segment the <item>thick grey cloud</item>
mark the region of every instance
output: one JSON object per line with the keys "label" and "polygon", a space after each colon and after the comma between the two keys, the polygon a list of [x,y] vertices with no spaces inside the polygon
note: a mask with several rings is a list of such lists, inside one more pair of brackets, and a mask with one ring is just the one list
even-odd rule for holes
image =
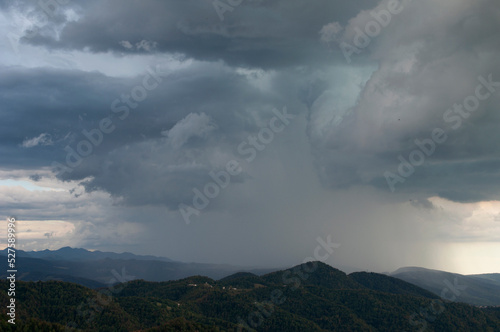
{"label": "thick grey cloud", "polygon": [[[59,172],[59,178],[66,180],[81,180],[92,177],[84,184],[89,191],[104,190],[132,205],[165,205],[176,209],[179,203],[190,203],[194,186],[201,187],[210,180],[209,171],[223,167],[230,159],[241,158],[236,152],[237,146],[251,134],[255,134],[273,115],[272,110],[290,103],[289,112],[297,112],[300,102],[275,93],[273,87],[276,82],[271,74],[268,79],[271,89],[263,90],[249,82],[245,74],[240,74],[222,65],[196,63],[187,68],[159,78],[161,82],[142,102],[131,100],[130,107],[123,95],[133,95],[134,88],[142,85],[147,72],[142,77],[119,80],[96,73],[79,73],[74,71],[6,69],[1,83],[3,87],[3,118],[9,129],[2,132],[3,149],[14,155],[4,166],[30,168],[50,165],[55,162],[69,167],[67,171]],[[115,129],[112,133],[102,134],[102,144],[93,147],[91,156],[74,157],[81,141],[91,141],[83,132],[94,132],[100,128],[100,121],[108,117]],[[33,142],[41,136],[51,136],[51,144],[26,147],[27,142]],[[208,129],[189,127],[201,118]],[[83,160],[76,166],[68,163],[68,155],[73,163],[76,157]],[[156,70],[161,75],[161,64]],[[232,181],[243,181],[241,176]],[[11,112],[16,109],[15,117]]]}
{"label": "thick grey cloud", "polygon": [[328,53],[318,38],[318,33],[322,26],[331,21],[339,21],[344,22],[361,10],[372,7],[372,1],[360,0],[347,2],[322,0],[312,3],[300,0],[282,1],[244,1],[232,11],[225,12],[223,22],[219,17],[212,1],[179,0],[157,1],[108,0],[79,2],[66,6],[76,7],[80,16],[79,20],[66,22],[57,35],[40,33],[23,40],[30,44],[70,50],[88,50],[92,52],[104,52],[111,51],[121,54],[156,52],[180,53],[196,59],[214,61],[221,59],[230,64],[235,65],[269,68],[303,65],[309,62],[329,62],[342,60],[342,56],[336,53],[337,60]]}
{"label": "thick grey cloud", "polygon": [[[463,1],[443,4],[426,2],[408,4],[373,41],[359,58],[368,56],[379,63],[379,69],[346,69],[316,62],[308,56],[301,59],[319,69],[294,69],[245,74],[232,67],[208,62],[199,62],[171,74],[123,121],[109,111],[111,103],[140,83],[141,77],[125,79],[110,78],[103,75],[65,71],[7,69],[3,79],[4,105],[16,104],[18,118],[9,115],[5,120],[11,131],[3,132],[4,140],[13,148],[43,135],[50,135],[52,146],[42,145],[44,157],[54,160],[66,157],[60,152],[68,144],[74,148],[83,137],[80,131],[97,128],[100,120],[111,113],[118,130],[105,136],[104,144],[71,173],[61,176],[67,180],[94,177],[85,186],[90,190],[102,189],[125,199],[130,204],[165,204],[173,208],[190,197],[192,188],[209,181],[208,171],[224,166],[214,161],[214,155],[219,151],[234,157],[235,148],[247,135],[258,131],[255,115],[268,112],[279,105],[287,105],[295,113],[308,109],[308,133],[320,179],[326,187],[345,187],[366,184],[389,190],[384,174],[388,171],[398,176],[399,155],[407,159],[416,148],[415,139],[420,141],[430,138],[433,128],[443,128],[448,137],[405,182],[393,182],[396,189],[423,198],[430,195],[439,195],[453,200],[470,201],[498,198],[495,182],[498,148],[489,142],[498,134],[493,123],[499,121],[495,106],[499,96],[494,92],[469,119],[464,118],[456,130],[443,117],[446,111],[474,92],[480,76],[500,77],[497,58],[491,56],[499,46],[494,37],[495,12],[487,10],[489,1],[473,4]],[[291,39],[295,52],[287,51],[287,62],[301,52],[300,42],[317,43],[313,52],[328,55],[323,45],[320,50],[323,27],[336,26],[334,42],[352,42],[357,28],[362,30],[375,19],[368,13],[387,9],[387,0],[365,12],[360,3],[350,6],[332,4],[319,15],[320,6],[295,2],[248,3],[227,14],[223,23],[218,17],[206,18],[206,8],[177,2],[131,2],[118,6],[113,0],[102,3],[91,2],[80,6],[80,19],[65,24],[58,40],[45,40],[47,47],[88,49],[94,52],[147,52],[127,48],[144,40],[157,41],[157,52],[181,52],[187,56],[203,59],[221,59],[229,63],[260,65],[253,49],[258,40],[264,47],[259,54],[269,62],[274,57],[265,52]],[[241,26],[218,36],[231,42],[241,41],[246,47],[217,48],[219,44],[209,42],[217,33],[206,31],[207,22],[220,27]],[[181,124],[188,119],[202,116],[211,120],[210,130],[199,135],[189,134],[193,129]],[[41,165],[40,149],[23,150],[30,166]],[[277,29],[265,28],[275,19],[273,15],[256,17],[254,11],[281,14]],[[26,128],[13,130],[22,118],[36,119],[41,114],[50,122],[28,121]],[[166,144],[163,135],[170,131],[181,143]],[[179,40],[200,46],[196,51],[175,43]],[[143,177],[150,174],[150,179],[135,183],[123,180]],[[205,47],[197,38],[209,38]],[[152,170],[160,165],[171,170]],[[40,36],[36,36],[28,41],[35,44]],[[282,67],[270,62],[265,67]],[[267,80],[266,90],[258,88]],[[29,96],[18,102],[19,94]],[[428,12],[425,22],[419,19]],[[233,63],[230,57],[240,57]],[[161,184],[156,191],[154,183]]]}

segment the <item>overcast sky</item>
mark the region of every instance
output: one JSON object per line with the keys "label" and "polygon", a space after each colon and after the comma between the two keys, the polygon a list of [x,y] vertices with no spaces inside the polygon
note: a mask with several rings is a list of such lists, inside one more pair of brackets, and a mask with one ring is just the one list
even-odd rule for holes
{"label": "overcast sky", "polygon": [[[18,247],[27,250],[57,249],[63,246],[165,256],[175,260],[261,266],[292,266],[313,255],[320,236],[341,244],[328,259],[328,264],[384,272],[407,266],[420,266],[463,273],[500,272],[500,57],[500,7],[495,0],[386,1],[360,0],[220,0],[98,0],[0,1],[0,216],[15,216],[19,221]],[[5,246],[6,228],[0,241]]]}

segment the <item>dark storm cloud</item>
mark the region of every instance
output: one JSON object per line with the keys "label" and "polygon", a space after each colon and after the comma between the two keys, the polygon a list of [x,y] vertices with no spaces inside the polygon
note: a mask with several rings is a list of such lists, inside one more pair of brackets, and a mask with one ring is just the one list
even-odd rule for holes
{"label": "dark storm cloud", "polygon": [[[372,18],[369,9],[384,10],[388,3],[324,1],[261,1],[244,2],[220,21],[210,1],[108,1],[69,4],[81,16],[77,20],[64,23],[57,38],[43,33],[31,38],[25,38],[25,42],[54,49],[85,50],[96,53],[111,51],[120,56],[142,53],[181,53],[187,58],[206,60],[174,71],[122,122],[109,110],[112,102],[141,82],[143,77],[116,79],[101,74],[70,71],[7,69],[1,79],[2,118],[8,129],[1,133],[2,149],[11,166],[39,167],[53,161],[64,162],[66,144],[74,148],[83,137],[82,130],[98,128],[100,120],[111,115],[117,130],[105,136],[103,144],[70,173],[60,175],[68,181],[92,177],[84,184],[89,191],[101,189],[131,205],[165,205],[172,208],[192,198],[192,188],[207,183],[209,170],[221,168],[233,156],[239,143],[262,126],[274,107],[288,106],[291,113],[298,114],[307,109],[307,132],[319,179],[328,188],[345,188],[355,185],[369,185],[389,191],[384,172],[397,173],[400,155],[407,159],[416,148],[415,141],[430,138],[433,128],[444,128],[447,137],[414,173],[396,186],[398,192],[413,196],[418,201],[435,194],[458,202],[498,198],[498,131],[499,117],[496,111],[500,92],[483,101],[478,110],[455,130],[442,118],[445,111],[474,92],[480,75],[500,81],[498,53],[498,11],[492,2],[447,1],[438,4],[430,1],[412,2],[391,22],[349,66],[340,52],[334,59],[321,43],[323,26],[338,26],[344,28],[334,40],[350,42],[356,28],[363,29]],[[19,149],[24,141],[49,134],[53,144]],[[265,67],[262,73],[242,74],[235,65]],[[374,64],[373,73],[365,69],[362,57],[371,58]],[[347,93],[352,95],[350,104],[342,99]],[[180,122],[188,125],[169,133]],[[255,80],[251,75],[261,75],[267,79]],[[206,118],[206,123],[189,121]],[[177,138],[167,137],[178,131]]]}
{"label": "dark storm cloud", "polygon": [[[12,168],[33,168],[50,165],[53,161],[68,167],[67,157],[77,151],[79,142],[90,140],[83,133],[97,130],[102,119],[109,118],[116,130],[109,134],[103,134],[102,144],[94,147],[91,155],[82,158],[82,163],[57,174],[63,180],[82,180],[91,176],[84,184],[88,191],[103,190],[131,205],[165,205],[175,209],[181,202],[190,204],[194,186],[201,187],[210,179],[209,172],[218,169],[235,156],[237,147],[249,134],[256,133],[273,114],[272,109],[294,101],[275,93],[273,88],[268,91],[251,84],[245,76],[219,64],[197,63],[158,78],[162,81],[134,109],[120,98],[142,84],[144,76],[125,79],[111,78],[101,74],[57,70],[8,68],[0,80],[2,106],[0,116],[7,129],[1,132],[2,149],[9,158],[3,165]],[[40,142],[39,138],[50,136],[52,144],[48,146],[28,142]],[[111,111],[116,100],[114,109],[125,108],[127,113]],[[232,182],[242,182],[244,175],[232,178]],[[297,112],[296,107],[291,107],[290,112]],[[269,78],[271,86],[274,79]]]}
{"label": "dark storm cloud", "polygon": [[[0,138],[4,152],[4,166],[19,167],[38,167],[46,163],[48,159],[56,157],[58,143],[72,138],[76,132],[96,121],[109,107],[109,101],[110,95],[117,94],[120,89],[121,81],[114,79],[103,80],[104,75],[95,73],[87,73],[47,69],[26,69],[18,67],[1,67],[2,74],[0,80],[0,118],[4,128],[0,133]],[[40,136],[42,134],[49,135],[54,144],[36,148],[23,148],[22,145],[25,140]]]}
{"label": "dark storm cloud", "polygon": [[[365,0],[351,1],[334,1],[322,0],[311,2],[297,0],[283,1],[244,1],[232,11],[227,11],[222,22],[213,5],[213,1],[200,1],[194,0],[178,1],[174,0],[158,1],[107,0],[80,2],[68,5],[79,7],[81,16],[77,21],[67,22],[58,35],[40,34],[32,38],[25,38],[25,42],[35,45],[43,45],[49,48],[88,50],[92,52],[104,52],[111,51],[124,54],[131,53],[158,52],[181,53],[193,58],[212,61],[223,60],[227,63],[246,66],[256,66],[265,68],[304,65],[311,61],[324,63],[335,60],[325,49],[318,37],[321,27],[331,21],[345,22],[361,10],[372,6],[372,1]],[[337,54],[338,58],[343,61],[342,55]]]}

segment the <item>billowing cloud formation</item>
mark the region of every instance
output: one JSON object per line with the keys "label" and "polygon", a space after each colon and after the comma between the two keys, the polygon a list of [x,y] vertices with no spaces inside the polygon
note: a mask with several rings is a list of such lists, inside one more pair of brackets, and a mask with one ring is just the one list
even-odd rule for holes
{"label": "billowing cloud formation", "polygon": [[[244,1],[220,18],[211,1],[90,1],[44,8],[25,1],[0,3],[1,12],[12,19],[1,26],[13,27],[3,51],[0,81],[0,147],[3,170],[9,174],[22,169],[25,179],[64,181],[78,188],[78,200],[111,196],[94,211],[101,214],[108,203],[114,212],[101,217],[106,222],[82,221],[78,213],[67,214],[93,240],[81,241],[98,247],[103,238],[92,238],[91,233],[106,226],[106,236],[112,237],[113,225],[128,225],[126,229],[136,231],[135,224],[151,225],[141,239],[154,238],[166,248],[149,241],[143,252],[168,250],[186,259],[218,257],[219,261],[257,263],[260,256],[273,263],[306,255],[316,234],[334,233],[346,240],[336,240],[349,250],[338,259],[344,265],[374,264],[372,268],[390,269],[383,261],[354,254],[357,242],[365,253],[376,247],[381,257],[408,245],[407,258],[393,257],[399,264],[432,264],[429,257],[418,256],[419,248],[455,241],[498,241],[455,222],[469,217],[453,213],[453,204],[471,203],[481,216],[486,215],[481,202],[500,199],[498,129],[500,120],[496,107],[500,100],[499,40],[500,9],[493,0],[397,1],[304,1],[300,0]],[[238,161],[242,168],[197,217],[203,224],[191,223],[196,232],[188,233],[178,211],[180,204],[192,205],[196,192],[215,180],[209,173],[223,171],[230,160]],[[296,117],[279,132],[266,131],[277,109],[285,108]],[[67,167],[55,179],[43,172],[55,162]],[[252,245],[252,240],[260,249],[227,253],[227,248]],[[255,158],[247,161],[240,144],[255,150]],[[252,236],[248,243],[234,237],[242,229]],[[170,232],[168,245],[153,227]],[[200,244],[192,248],[177,241],[181,237]],[[487,212],[489,221],[495,214],[496,205]],[[58,215],[49,215],[50,220],[64,220]],[[483,221],[474,219],[474,228]]]}
{"label": "billowing cloud formation", "polygon": [[162,135],[166,136],[168,140],[174,148],[180,148],[186,143],[193,137],[206,138],[207,135],[216,128],[215,124],[211,123],[211,119],[204,113],[198,114],[194,113],[190,113],[183,119],[176,124],[172,129],[162,132]]}
{"label": "billowing cloud formation", "polygon": [[[400,163],[399,156],[408,161],[412,152],[419,147],[415,140],[423,142],[431,138],[434,128],[442,129],[447,138],[435,144],[435,149],[430,146],[423,165],[415,168],[414,175],[395,184],[396,190],[417,192],[426,195],[436,194],[455,200],[463,201],[499,198],[495,184],[498,177],[498,146],[493,143],[498,135],[494,124],[499,120],[496,106],[500,98],[500,76],[498,54],[500,47],[495,31],[499,28],[498,9],[492,2],[451,1],[438,4],[427,0],[402,6],[399,15],[386,20],[386,28],[380,22],[381,32],[369,45],[369,50],[359,48],[380,64],[364,87],[355,106],[350,109],[340,128],[332,127],[323,137],[323,148],[318,152],[323,158],[331,158],[327,163],[346,171],[342,173],[324,172],[329,183],[337,183],[339,177],[387,188],[386,180],[379,177],[388,170],[399,176],[397,169]],[[344,29],[338,43],[349,43],[354,47],[364,38],[370,39],[367,31],[389,6],[390,1],[384,1],[373,10],[360,12]],[[350,156],[336,162],[341,151],[349,151]],[[351,158],[357,154],[359,158]]]}

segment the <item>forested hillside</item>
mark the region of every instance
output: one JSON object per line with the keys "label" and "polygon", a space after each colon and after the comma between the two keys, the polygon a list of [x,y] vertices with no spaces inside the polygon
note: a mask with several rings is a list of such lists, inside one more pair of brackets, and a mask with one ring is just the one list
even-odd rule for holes
{"label": "forested hillside", "polygon": [[[259,277],[250,273],[239,273],[218,281],[205,277],[197,276],[169,282],[151,282],[137,280],[96,291],[76,284],[58,281],[36,282],[18,282],[16,293],[16,331],[64,331],[68,326],[75,330],[96,331],[227,331],[247,330],[268,331],[419,331],[426,327],[431,331],[500,331],[500,314],[493,308],[479,308],[465,304],[441,301],[437,296],[406,282],[380,274],[366,273],[346,274],[325,264],[317,262],[305,264]],[[11,324],[6,322],[7,282],[2,280],[0,298],[2,313],[0,325],[2,331],[14,331]]]}

